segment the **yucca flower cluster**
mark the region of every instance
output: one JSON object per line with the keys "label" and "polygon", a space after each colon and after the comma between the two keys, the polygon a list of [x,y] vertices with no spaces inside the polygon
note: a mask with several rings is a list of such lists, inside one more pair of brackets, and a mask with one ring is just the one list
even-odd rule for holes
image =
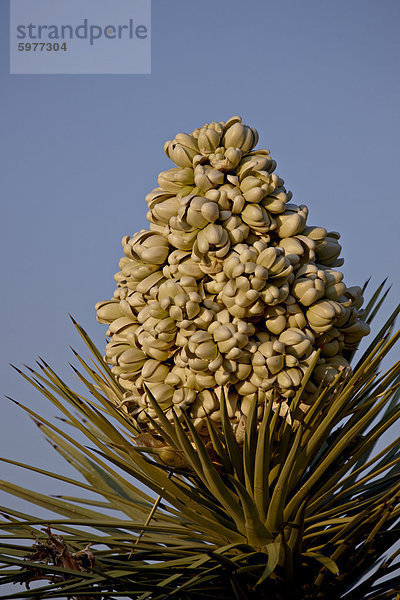
{"label": "yucca flower cluster", "polygon": [[[345,287],[342,273],[335,269],[343,263],[338,233],[307,225],[308,208],[291,202],[292,194],[285,189],[283,179],[274,173],[277,164],[266,149],[253,150],[259,138],[256,130],[242,123],[239,116],[225,122],[212,122],[188,134],[181,133],[165,144],[165,152],[177,166],[159,174],[157,187],[146,197],[150,227],[122,240],[124,254],[115,277],[117,286],[113,299],[96,305],[98,322],[109,324],[105,361],[112,366],[112,372],[125,391],[123,406],[145,429],[156,415],[147,396],[146,388],[150,390],[170,421],[187,411],[199,431],[205,430],[207,416],[217,423],[221,420],[220,395],[225,394],[229,416],[235,429],[246,417],[254,400],[258,398],[258,420],[262,419],[265,402],[273,400],[275,409],[290,422],[296,423],[307,410],[321,385],[330,382],[344,369],[350,369],[347,359],[370,329],[361,318],[362,295],[359,287]],[[321,353],[295,413],[291,410],[291,401],[319,347]]]}
{"label": "yucca flower cluster", "polygon": [[400,438],[384,443],[385,436],[400,419],[400,360],[388,368],[381,365],[400,338],[394,327],[400,304],[390,315],[351,370],[348,362],[388,294],[383,281],[362,310],[362,291],[342,283],[339,235],[307,224],[308,208],[293,204],[267,150],[253,150],[259,135],[235,116],[226,123],[210,123],[188,135],[180,134],[164,148],[178,166],[159,175],[159,187],[148,195],[150,229],[122,239],[124,251],[113,300],[97,304],[98,320],[109,325],[105,360],[85,330],[72,318],[78,334],[89,351],[89,360],[73,349],[78,365],[71,368],[81,385],[77,392],[42,358],[35,368],[15,369],[59,411],[54,423],[30,406],[13,401],[30,416],[53,448],[79,472],[78,478],[0,456],[0,462],[62,482],[74,491],[66,495],[41,493],[42,478],[34,490],[3,480],[1,490],[51,513],[22,512],[13,502],[0,511],[0,584],[24,583],[26,588],[0,598],[60,598],[83,599],[128,597],[134,600],[178,598],[188,600],[283,600],[289,598],[336,600],[385,600],[399,598]]}

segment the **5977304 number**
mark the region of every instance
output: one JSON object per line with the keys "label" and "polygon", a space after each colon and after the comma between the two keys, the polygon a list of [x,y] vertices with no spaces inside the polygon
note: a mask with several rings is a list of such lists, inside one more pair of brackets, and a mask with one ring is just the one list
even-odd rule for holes
{"label": "5977304 number", "polygon": [[39,42],[32,43],[26,42],[22,42],[18,44],[18,50],[21,51],[58,51],[62,50],[63,51],[67,51],[67,47],[66,42],[60,44],[56,42],[55,43]]}

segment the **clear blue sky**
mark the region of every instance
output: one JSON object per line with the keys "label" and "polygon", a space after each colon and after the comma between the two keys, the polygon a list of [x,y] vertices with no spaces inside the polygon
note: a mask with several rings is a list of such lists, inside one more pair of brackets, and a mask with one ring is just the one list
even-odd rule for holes
{"label": "clear blue sky", "polygon": [[[400,9],[399,0],[279,0],[204,0],[200,2],[152,0],[152,75],[31,75],[9,75],[8,24],[8,0],[0,0],[0,175],[2,204],[1,267],[2,282],[1,307],[1,392],[25,401],[51,415],[55,413],[8,366],[8,362],[32,364],[38,353],[64,374],[71,356],[68,344],[79,345],[66,313],[71,311],[101,347],[106,329],[95,321],[94,303],[112,296],[122,236],[146,227],[144,195],[156,185],[157,172],[173,166],[163,153],[163,141],[208,122],[238,115],[260,131],[260,147],[268,147],[278,163],[277,171],[294,195],[294,202],[310,206],[309,223],[342,232],[345,280],[348,285],[362,284],[370,274],[376,284],[387,275],[394,285],[387,311],[399,299],[399,166],[400,46],[398,32]],[[69,471],[24,415],[2,398],[3,421],[0,454]],[[19,474],[27,485],[34,477]]]}

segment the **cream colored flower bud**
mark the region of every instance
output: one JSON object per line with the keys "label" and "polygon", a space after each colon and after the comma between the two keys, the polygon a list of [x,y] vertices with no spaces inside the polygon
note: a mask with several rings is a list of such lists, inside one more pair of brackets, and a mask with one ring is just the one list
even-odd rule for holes
{"label": "cream colored flower bud", "polygon": [[170,226],[176,229],[189,230],[190,228],[194,228],[198,229],[206,226],[208,222],[201,213],[201,208],[204,202],[204,198],[195,194],[190,194],[182,198],[181,197],[178,213],[178,219],[170,219]]}
{"label": "cream colored flower bud", "polygon": [[[177,281],[171,280],[165,280],[159,285],[158,296],[158,300],[162,306],[162,301],[168,298],[173,299],[181,294],[184,294],[184,291]],[[186,298],[184,302],[188,299]]]}
{"label": "cream colored flower bud", "polygon": [[219,410],[215,410],[217,411],[213,411],[210,415],[210,419],[215,422],[220,422],[222,417],[221,415],[221,411]]}
{"label": "cream colored flower bud", "polygon": [[[244,353],[241,349],[236,346],[230,350],[225,356],[226,359],[230,361],[235,361],[236,365],[238,363],[236,362],[244,358]],[[235,373],[237,369],[237,367],[236,366]]]}
{"label": "cream colored flower bud", "polygon": [[169,253],[169,245],[167,240],[160,234],[148,231],[143,231],[133,237],[129,243],[131,257],[150,263],[160,265],[165,263]]}
{"label": "cream colored flower bud", "polygon": [[197,239],[195,243],[196,245],[194,248],[194,255],[192,255],[193,260],[197,255],[198,258],[202,258],[200,257],[209,251],[210,245],[209,241],[207,237],[203,231],[200,231],[197,237]]}
{"label": "cream colored flower bud", "polygon": [[192,168],[184,168],[176,167],[163,172],[159,175],[158,179],[158,183],[161,188],[166,191],[176,193],[182,190],[186,186],[190,186],[194,184],[194,174]]}
{"label": "cream colored flower bud", "polygon": [[288,367],[295,367],[299,366],[299,361],[295,356],[288,354],[286,355],[285,356],[285,366]]}
{"label": "cream colored flower bud", "polygon": [[247,239],[250,230],[248,225],[241,222],[241,219],[239,224],[232,229],[226,227],[228,230],[229,239],[232,244],[237,244],[242,242]]}
{"label": "cream colored flower bud", "polygon": [[203,372],[197,372],[193,374],[195,382],[193,387],[197,392],[208,388],[212,389],[216,386],[214,375],[208,371],[210,369],[207,369]]}
{"label": "cream colored flower bud", "polygon": [[[172,402],[172,398],[174,391],[174,387],[170,386],[163,383],[149,383],[148,385],[149,389],[156,399],[159,404],[164,408],[170,406]],[[151,406],[150,402],[148,406]]]}
{"label": "cream colored flower bud", "polygon": [[224,243],[224,239],[226,238],[226,233],[220,225],[210,224],[204,229],[204,234],[207,240],[210,245],[215,245],[219,244]]}
{"label": "cream colored flower bud", "polygon": [[274,306],[269,308],[265,315],[265,323],[268,330],[275,335],[279,335],[285,328],[287,323],[286,312],[285,308],[282,306]]}
{"label": "cream colored flower bud", "polygon": [[159,270],[159,265],[156,264],[144,263],[134,260],[130,260],[128,265],[124,267],[122,272],[124,273],[129,289],[136,289],[136,284],[144,279],[153,273]]}
{"label": "cream colored flower bud", "polygon": [[221,258],[227,254],[230,247],[230,243],[227,232],[221,225],[218,225],[211,223],[199,232],[196,240],[193,246],[192,259],[196,261],[202,261],[207,253],[214,253],[216,257]]}
{"label": "cream colored flower bud", "polygon": [[179,232],[171,230],[171,231],[168,235],[168,240],[172,246],[182,250],[191,250],[194,242],[196,239],[198,231],[196,230],[189,232]]}
{"label": "cream colored flower bud", "polygon": [[278,354],[280,355],[274,355],[266,359],[266,366],[268,370],[268,371],[271,375],[275,375],[283,369],[285,362],[285,358],[283,354]]}
{"label": "cream colored flower bud", "polygon": [[246,395],[242,400],[240,407],[241,412],[246,416],[249,414],[251,407],[252,407],[254,402],[253,395]]}
{"label": "cream colored flower bud", "polygon": [[242,194],[237,193],[233,199],[232,209],[232,213],[235,214],[240,215],[242,211],[245,204],[245,200]]}
{"label": "cream colored flower bud", "polygon": [[137,313],[137,321],[141,324],[143,325],[150,317],[155,317],[153,321],[153,322],[157,323],[158,321],[158,316],[156,315],[152,315],[151,312],[151,306],[152,302],[150,305],[146,303]]}
{"label": "cream colored flower bud", "polygon": [[[269,155],[269,150],[261,150],[261,149],[251,153],[243,157],[237,170],[239,180],[242,181],[244,177],[261,172],[259,171],[272,173],[276,165],[275,161],[272,160]],[[275,187],[278,183],[278,178],[275,176],[273,180]]]}
{"label": "cream colored flower bud", "polygon": [[271,247],[264,249],[259,255],[256,260],[257,264],[262,266],[263,267],[268,270],[274,263],[279,253],[277,249],[272,247]]}
{"label": "cream colored flower bud", "polygon": [[172,160],[180,167],[191,167],[193,159],[199,152],[197,141],[192,135],[181,133],[176,135],[175,139],[172,141],[167,141],[164,146],[164,150],[167,156]]}
{"label": "cream colored flower bud", "polygon": [[118,318],[110,324],[109,331],[113,334],[120,334],[123,332],[126,336],[127,330],[136,330],[138,326],[131,318],[125,316]]}
{"label": "cream colored flower bud", "polygon": [[286,192],[283,188],[279,187],[274,190],[269,192],[268,195],[263,198],[262,203],[267,210],[273,214],[279,214],[284,212],[287,204],[290,200],[292,196],[291,192]]}
{"label": "cream colored flower bud", "polygon": [[209,341],[201,342],[196,348],[194,352],[199,358],[203,358],[209,361],[213,360],[217,357],[218,349],[216,345],[210,339]]}
{"label": "cream colored flower bud", "polygon": [[178,250],[175,250],[171,251],[168,257],[168,263],[171,265],[178,265],[180,262],[182,260],[190,255],[189,252],[177,249]]}
{"label": "cream colored flower bud", "polygon": [[236,371],[236,375],[239,380],[245,380],[249,377],[252,370],[252,366],[251,364],[243,363],[238,363],[237,369]]}
{"label": "cream colored flower bud", "polygon": [[249,174],[240,181],[240,189],[243,194],[244,194],[255,188],[261,188],[262,184],[264,183],[262,179],[258,177],[253,174]]}
{"label": "cream colored flower bud", "polygon": [[243,380],[245,381],[239,381],[235,386],[237,391],[240,396],[245,396],[249,394],[252,394],[257,392],[257,387],[248,380]]}
{"label": "cream colored flower bud", "polygon": [[274,352],[273,351],[273,346],[272,342],[263,342],[269,346],[264,346],[263,351],[258,347],[252,358],[252,362],[253,368],[265,366],[266,362],[265,362],[267,357],[273,356]]}
{"label": "cream colored flower bud", "polygon": [[266,194],[266,191],[261,187],[253,187],[253,188],[244,193],[243,196],[246,202],[255,204],[259,204],[262,200]]}
{"label": "cream colored flower bud", "polygon": [[218,350],[223,354],[228,354],[230,350],[236,346],[236,341],[235,339],[232,335],[229,339],[225,340],[217,341]]}
{"label": "cream colored flower bud", "polygon": [[292,287],[292,293],[299,301],[304,306],[310,306],[325,296],[325,286],[326,278],[324,272],[312,265],[308,265],[301,268],[297,271],[296,278]]}
{"label": "cream colored flower bud", "polygon": [[120,307],[120,303],[117,301],[106,301],[104,302],[98,302],[95,306],[97,313],[97,321],[104,324],[110,324],[115,320],[123,316],[123,312]]}
{"label": "cream colored flower bud", "polygon": [[244,153],[248,152],[258,143],[258,133],[256,130],[245,125],[240,122],[236,122],[227,129],[222,140],[222,144],[227,148],[232,147],[240,149]]}
{"label": "cream colored flower bud", "polygon": [[[163,235],[167,236],[168,232],[168,226],[162,223],[158,224],[153,223],[151,218],[150,223],[149,230],[159,233]],[[146,213],[146,218],[149,218],[148,216],[149,214],[149,210],[147,214]],[[190,190],[192,189],[191,187]]]}
{"label": "cream colored flower bud", "polygon": [[160,320],[157,323],[154,328],[156,332],[161,333],[173,332],[176,331],[176,323],[172,318],[168,317],[165,318]]}
{"label": "cream colored flower bud", "polygon": [[322,264],[329,266],[341,266],[345,260],[338,258],[340,254],[341,250],[341,246],[336,239],[328,235],[324,241],[317,244],[315,252],[317,261]]}
{"label": "cream colored flower bud", "polygon": [[300,370],[295,368],[290,368],[288,369],[283,369],[277,376],[277,382],[280,387],[288,390],[292,391],[294,387],[298,387],[301,382],[302,374]]}
{"label": "cream colored flower bud", "polygon": [[324,269],[326,280],[326,287],[325,294],[327,298],[333,300],[338,301],[343,300],[343,296],[346,291],[346,287],[342,280],[343,280],[343,274],[335,270],[331,269]]}
{"label": "cream colored flower bud", "polygon": [[147,359],[142,368],[142,375],[143,379],[147,382],[155,382],[160,383],[164,381],[167,376],[169,372],[168,366],[161,363],[153,359]]}
{"label": "cream colored flower bud", "polygon": [[306,316],[311,328],[318,333],[322,333],[328,331],[334,324],[338,315],[334,301],[322,300],[312,305],[307,311]]}
{"label": "cream colored flower bud", "polygon": [[203,417],[210,414],[220,406],[217,399],[215,393],[209,390],[204,390],[198,394],[191,408],[192,414],[197,417]]}
{"label": "cream colored flower bud", "polygon": [[[143,275],[146,276],[159,269],[158,265],[154,270],[151,265],[141,263],[135,260],[126,258],[123,260],[121,259],[119,264],[123,278],[115,277],[116,281],[126,284],[131,281],[139,281],[144,278]],[[139,269],[140,274],[136,279],[136,274]],[[146,269],[149,265],[151,269]],[[143,270],[143,266],[146,268]]]}
{"label": "cream colored flower bud", "polygon": [[204,192],[222,184],[224,180],[224,174],[216,168],[206,166],[198,165],[194,171],[194,184]]}
{"label": "cream colored flower bud", "polygon": [[294,328],[303,329],[307,326],[307,321],[305,316],[299,305],[296,303],[294,304],[286,305],[287,315],[287,324],[289,328]]}
{"label": "cream colored flower bud", "polygon": [[282,283],[287,280],[287,278],[292,271],[293,270],[291,265],[287,258],[284,255],[281,250],[277,248],[277,252],[275,260],[273,264],[269,267],[268,271],[269,279],[274,281],[276,285],[279,278],[279,282]]}
{"label": "cream colored flower bud", "polygon": [[218,204],[220,210],[228,210],[230,207],[230,203],[227,190],[231,190],[232,186],[224,184],[217,189],[211,189],[205,193],[205,197],[209,200]]}
{"label": "cream colored flower bud", "polygon": [[257,204],[247,204],[242,212],[241,216],[243,221],[252,228],[260,232],[265,232],[270,230],[271,224],[271,219],[269,215],[265,209],[261,206]]}
{"label": "cream colored flower bud", "polygon": [[272,387],[276,379],[276,377],[272,375],[265,364],[261,366],[254,366],[253,371],[256,376],[260,378],[261,382],[260,386],[263,390],[268,389]]}
{"label": "cream colored flower bud", "polygon": [[232,171],[236,168],[240,161],[242,157],[242,152],[240,149],[231,147],[226,149],[222,147],[218,147],[215,151],[209,155],[209,161],[212,166],[221,171]]}
{"label": "cream colored flower bud", "polygon": [[194,402],[196,398],[196,391],[185,386],[174,391],[173,395],[173,399],[174,409],[178,405],[182,407],[182,405],[187,405],[183,407],[186,408]]}
{"label": "cream colored flower bud", "polygon": [[146,306],[147,302],[142,294],[136,291],[134,292],[130,292],[127,298],[128,303],[138,312]]}
{"label": "cream colored flower bud", "polygon": [[201,212],[203,216],[209,223],[213,223],[214,222],[218,219],[219,215],[219,208],[216,202],[204,202],[201,208]]}
{"label": "cream colored flower bud", "polygon": [[133,371],[125,366],[113,366],[111,370],[114,376],[118,376],[118,377],[120,381],[125,380],[132,380],[135,376],[136,372],[135,368]]}
{"label": "cream colored flower bud", "polygon": [[178,271],[179,275],[194,277],[195,279],[199,279],[204,276],[204,274],[198,265],[192,261],[191,257],[188,257],[180,262],[178,265]]}
{"label": "cream colored flower bud", "polygon": [[243,292],[250,290],[250,285],[249,280],[244,274],[235,278],[235,280],[231,280],[226,284],[225,289],[227,294],[233,296],[237,296],[236,292],[239,290]]}
{"label": "cream colored flower bud", "polygon": [[308,210],[305,205],[297,206],[293,204],[287,204],[284,212],[275,216],[276,226],[276,231],[281,238],[291,237],[303,231],[308,215]]}
{"label": "cream colored flower bud", "polygon": [[311,336],[305,333],[299,329],[292,328],[288,329],[279,336],[279,341],[283,343],[286,346],[295,346],[300,343],[305,339],[310,340]]}
{"label": "cream colored flower bud", "polygon": [[308,227],[304,229],[304,234],[314,240],[316,243],[315,253],[317,262],[327,266],[339,266],[343,263],[343,259],[338,258],[341,251],[341,247],[338,241],[341,236],[336,232],[327,232],[326,229],[318,227]]}
{"label": "cream colored flower bud", "polygon": [[232,332],[230,328],[226,326],[213,323],[212,332],[213,337],[216,342],[220,342],[228,340],[232,338]]}
{"label": "cream colored flower bud", "polygon": [[265,288],[260,292],[261,298],[265,304],[272,306],[279,303],[283,302],[287,297],[289,293],[289,287],[286,283],[280,287],[278,287],[272,284],[266,284]]}
{"label": "cream colored flower bud", "polygon": [[244,298],[242,302],[241,303],[237,302],[240,306],[248,307],[256,302],[260,296],[260,292],[257,291],[257,290],[251,289],[244,293]]}
{"label": "cream colored flower bud", "polygon": [[224,386],[229,382],[230,378],[230,373],[224,370],[221,366],[215,373],[215,380],[217,385],[220,386]]}
{"label": "cream colored flower bud", "polygon": [[211,124],[203,126],[200,130],[197,140],[200,153],[204,155],[204,156],[208,156],[213,153],[216,148],[218,147],[223,133],[223,129],[220,124],[215,122]]}
{"label": "cream colored flower bud", "polygon": [[[143,350],[147,356],[161,362],[166,360],[169,358],[170,354],[167,344],[156,339],[151,336],[147,337],[149,338],[144,339],[141,343]],[[163,348],[166,344],[167,348]]]}
{"label": "cream colored flower bud", "polygon": [[280,240],[279,246],[284,249],[287,255],[293,254],[299,256],[303,256],[304,252],[304,246],[297,237],[290,237]]}
{"label": "cream colored flower bud", "polygon": [[[163,201],[174,197],[173,193],[167,193],[161,187],[156,187],[144,197],[148,205],[149,209],[151,209],[160,202],[162,203]],[[126,236],[128,239],[130,237]]]}
{"label": "cream colored flower bud", "polygon": [[178,212],[179,200],[170,193],[166,193],[160,188],[155,188],[151,193],[146,196],[146,200],[149,205],[149,219],[152,223],[162,225],[167,225],[171,217],[176,216]]}
{"label": "cream colored flower bud", "polygon": [[135,290],[141,294],[146,294],[152,287],[156,286],[160,286],[165,279],[161,271],[156,271],[138,283]]}
{"label": "cream colored flower bud", "polygon": [[214,372],[218,370],[221,366],[223,361],[223,356],[220,354],[218,354],[216,358],[209,363],[208,367],[209,371]]}
{"label": "cream colored flower bud", "polygon": [[132,347],[126,350],[119,356],[118,360],[118,364],[122,367],[128,366],[132,373],[141,370],[146,360],[146,356],[141,350]]}
{"label": "cream colored flower bud", "polygon": [[223,265],[223,270],[226,275],[231,279],[242,274],[244,272],[245,268],[241,262],[238,254],[231,252],[228,256]]}
{"label": "cream colored flower bud", "polygon": [[210,323],[214,320],[215,316],[215,314],[211,311],[207,309],[200,308],[200,310],[198,316],[194,319],[194,323],[196,327],[203,329],[207,329]]}
{"label": "cream colored flower bud", "polygon": [[303,234],[318,243],[318,242],[323,240],[325,239],[327,235],[327,231],[325,228],[312,226],[309,226],[304,229]]}
{"label": "cream colored flower bud", "polygon": [[185,306],[188,319],[193,319],[198,315],[200,311],[200,307],[198,303],[190,301],[188,301]]}
{"label": "cream colored flower bud", "polygon": [[190,276],[182,276],[179,281],[181,286],[185,291],[188,294],[190,294],[189,298],[192,300],[200,301],[201,297],[197,294],[197,289],[198,289],[196,280],[194,277]]}
{"label": "cream colored flower bud", "polygon": [[106,354],[104,358],[105,362],[109,364],[116,365],[118,358],[124,351],[129,349],[130,345],[126,343],[118,342],[113,340],[106,345]]}

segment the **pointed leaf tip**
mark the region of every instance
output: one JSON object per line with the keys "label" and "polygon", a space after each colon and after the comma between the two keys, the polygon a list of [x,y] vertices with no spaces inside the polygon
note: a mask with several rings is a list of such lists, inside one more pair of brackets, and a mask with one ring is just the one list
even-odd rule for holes
{"label": "pointed leaf tip", "polygon": [[19,402],[9,396],[5,395],[4,397],[9,400],[16,404],[16,405],[21,406]]}

